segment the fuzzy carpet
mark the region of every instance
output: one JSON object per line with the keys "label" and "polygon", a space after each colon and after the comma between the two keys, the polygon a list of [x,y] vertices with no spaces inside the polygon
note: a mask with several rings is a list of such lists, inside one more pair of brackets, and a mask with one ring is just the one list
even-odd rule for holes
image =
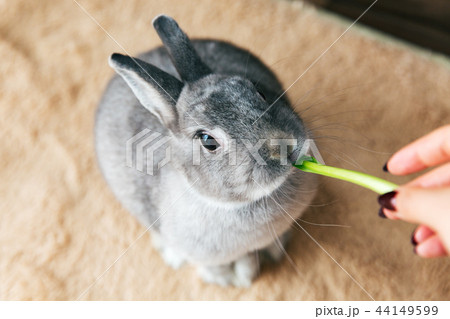
{"label": "fuzzy carpet", "polygon": [[[342,182],[321,178],[321,191],[300,223],[315,241],[298,228],[287,251],[295,266],[286,259],[280,264],[262,267],[261,275],[250,289],[226,288],[203,284],[190,266],[175,271],[166,266],[151,245],[148,233],[136,240],[144,230],[117,202],[103,180],[96,163],[93,142],[94,113],[103,89],[113,72],[106,62],[112,52],[125,52],[73,1],[12,1],[0,0],[0,134],[2,141],[0,149],[0,300],[71,300],[79,298],[85,300],[370,300],[443,300],[450,298],[450,259],[422,260],[414,255],[409,241],[413,225],[379,219],[375,193]],[[390,154],[404,144],[450,120],[450,70],[448,60],[404,45],[356,27],[347,32],[287,93],[307,123],[314,131],[323,157],[328,164],[360,170],[398,182],[409,180],[389,176],[380,170]],[[349,24],[315,11],[299,2],[275,1],[172,1],[135,0],[129,1],[78,1],[129,54],[137,54],[161,43],[151,25],[151,19],[161,12],[173,16],[190,36],[224,39],[251,50],[273,69],[287,87],[313,63],[341,34]],[[103,276],[99,277],[130,245],[129,249]]]}

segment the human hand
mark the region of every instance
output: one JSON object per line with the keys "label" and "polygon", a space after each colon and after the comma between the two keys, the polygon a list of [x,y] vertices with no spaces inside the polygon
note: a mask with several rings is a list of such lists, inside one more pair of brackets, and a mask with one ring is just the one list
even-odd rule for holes
{"label": "human hand", "polygon": [[429,257],[448,256],[450,251],[450,124],[438,129],[402,148],[391,157],[384,169],[395,175],[404,175],[414,173],[429,167],[441,165],[433,170],[404,185],[400,186],[397,190],[380,196],[378,200],[382,207],[381,214],[390,219],[400,219],[408,222],[421,224],[412,235],[412,242],[415,246],[415,252],[422,257]]}

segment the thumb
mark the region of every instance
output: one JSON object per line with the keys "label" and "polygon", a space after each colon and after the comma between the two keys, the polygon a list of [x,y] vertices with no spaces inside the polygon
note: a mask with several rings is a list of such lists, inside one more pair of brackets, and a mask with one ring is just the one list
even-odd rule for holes
{"label": "thumb", "polygon": [[426,225],[435,231],[439,236],[449,252],[450,252],[450,187],[434,188],[421,188],[404,186],[397,189],[395,196],[391,196],[390,204],[395,210],[390,210],[394,215],[400,219],[413,223]]}
{"label": "thumb", "polygon": [[405,186],[398,189],[394,201],[394,205],[396,209],[396,216],[406,221],[414,223],[422,223],[431,226],[434,228],[447,222],[450,222],[450,187],[436,188],[425,188],[409,187]]}

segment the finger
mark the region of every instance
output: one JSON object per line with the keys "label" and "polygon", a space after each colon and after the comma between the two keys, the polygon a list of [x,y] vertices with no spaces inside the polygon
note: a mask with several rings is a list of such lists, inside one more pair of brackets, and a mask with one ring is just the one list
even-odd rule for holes
{"label": "finger", "polygon": [[389,214],[393,214],[398,218],[413,223],[426,225],[440,236],[443,245],[450,251],[450,209],[449,205],[450,197],[450,187],[436,188],[417,188],[402,186],[395,191],[381,195],[378,199],[381,206],[390,210]]}
{"label": "finger", "polygon": [[389,219],[394,220],[399,220],[400,218],[396,212],[390,210],[385,208],[381,208],[383,209],[384,216]]}
{"label": "finger", "polygon": [[396,195],[391,200],[392,207],[395,207],[396,215],[402,219],[409,222],[428,225],[432,230],[441,229],[444,227],[450,228],[450,215],[449,211],[450,191],[450,187],[436,188],[423,188],[401,187],[397,191]]}
{"label": "finger", "polygon": [[430,188],[435,187],[450,186],[450,163],[447,163],[423,175],[408,183],[407,186],[416,187]]}
{"label": "finger", "polygon": [[387,163],[387,167],[390,172],[397,175],[403,175],[413,173],[424,169],[433,166],[443,163],[450,160],[450,125],[447,125],[436,130],[404,147],[394,154]]}
{"label": "finger", "polygon": [[415,253],[421,257],[427,258],[438,257],[446,256],[448,255],[441,241],[437,235],[433,235],[415,247]]}
{"label": "finger", "polygon": [[416,245],[420,244],[430,237],[436,234],[435,233],[435,232],[427,226],[423,225],[421,225],[417,227],[412,236],[412,242],[416,244]]}

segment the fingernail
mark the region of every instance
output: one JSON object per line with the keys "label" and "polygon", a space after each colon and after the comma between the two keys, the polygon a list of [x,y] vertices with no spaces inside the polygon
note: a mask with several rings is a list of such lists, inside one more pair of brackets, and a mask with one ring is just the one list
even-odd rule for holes
{"label": "fingernail", "polygon": [[385,214],[384,213],[383,208],[380,208],[378,213],[379,217],[383,218],[387,218]]}
{"label": "fingernail", "polygon": [[396,211],[396,203],[395,196],[397,195],[397,191],[392,191],[387,193],[386,193],[378,197],[378,202],[381,206],[382,208],[386,208],[393,211]]}
{"label": "fingernail", "polygon": [[415,238],[415,230],[414,230],[411,236],[411,242],[413,246],[417,246],[418,243]]}
{"label": "fingernail", "polygon": [[385,172],[389,172],[387,166],[387,162],[383,167],[383,171]]}

